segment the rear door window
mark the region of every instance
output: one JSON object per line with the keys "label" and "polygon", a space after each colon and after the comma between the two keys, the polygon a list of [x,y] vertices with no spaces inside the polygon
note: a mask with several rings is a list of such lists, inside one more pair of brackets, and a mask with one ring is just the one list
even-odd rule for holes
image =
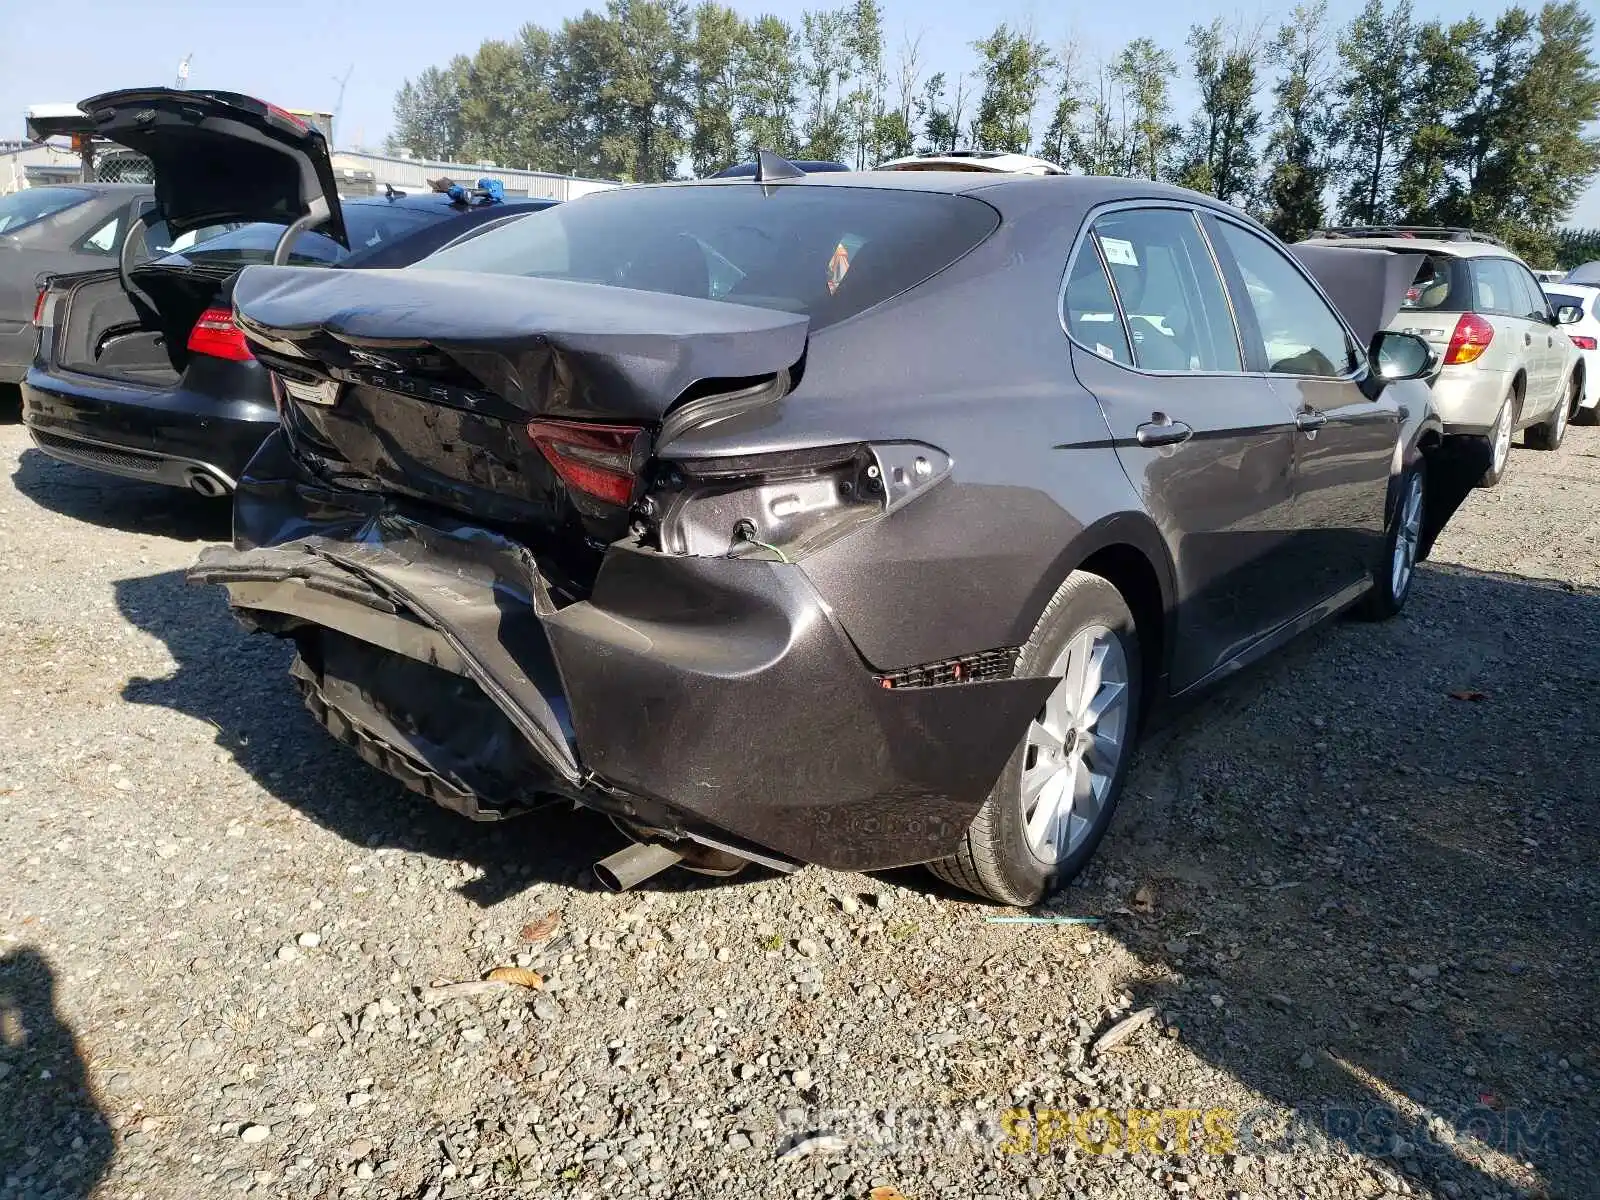
{"label": "rear door window", "polygon": [[1530,272],[1521,266],[1513,265],[1513,271],[1524,299],[1524,314],[1529,320],[1547,324],[1551,322],[1551,311],[1543,291]]}
{"label": "rear door window", "polygon": [[1209,250],[1193,214],[1187,210],[1154,208],[1116,211],[1097,218],[1079,260],[1092,246],[1104,263],[1125,322],[1134,363],[1141,369],[1166,372],[1240,372],[1242,362],[1228,299]]}
{"label": "rear door window", "polygon": [[1288,255],[1260,236],[1229,221],[1217,221],[1222,242],[1239,269],[1260,334],[1267,371],[1273,374],[1338,378],[1354,370],[1359,360],[1352,340],[1339,316]]}

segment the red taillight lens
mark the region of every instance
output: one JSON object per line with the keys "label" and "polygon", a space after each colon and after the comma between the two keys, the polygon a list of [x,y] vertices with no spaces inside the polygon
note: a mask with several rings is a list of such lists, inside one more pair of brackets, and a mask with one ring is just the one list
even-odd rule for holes
{"label": "red taillight lens", "polygon": [[1569,335],[1571,341],[1579,350],[1594,350],[1600,347],[1600,341],[1596,337],[1584,335]]}
{"label": "red taillight lens", "polygon": [[37,296],[32,318],[32,324],[36,327],[42,326],[47,299],[49,294],[48,289],[41,289]]}
{"label": "red taillight lens", "polygon": [[233,320],[231,310],[220,307],[211,307],[203,312],[193,328],[186,345],[190,352],[233,361],[249,361],[254,357],[242,333]]}
{"label": "red taillight lens", "polygon": [[590,497],[620,506],[630,504],[639,481],[635,471],[636,454],[641,448],[644,432],[641,426],[609,425],[557,420],[534,420],[527,427],[530,438],[567,486]]}
{"label": "red taillight lens", "polygon": [[1473,313],[1464,313],[1459,319],[1452,334],[1444,359],[1445,365],[1452,365],[1472,363],[1481,357],[1493,339],[1494,327],[1484,318]]}
{"label": "red taillight lens", "polygon": [[269,116],[297,131],[303,133],[309,131],[310,125],[303,119],[275,105],[267,104],[265,106]]}

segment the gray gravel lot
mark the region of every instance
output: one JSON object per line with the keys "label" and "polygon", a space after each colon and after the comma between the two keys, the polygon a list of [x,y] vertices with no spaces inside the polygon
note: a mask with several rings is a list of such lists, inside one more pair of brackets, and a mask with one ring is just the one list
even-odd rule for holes
{"label": "gray gravel lot", "polygon": [[[0,696],[0,1198],[663,1196],[861,1197],[890,1184],[906,1197],[1593,1197],[1600,1194],[1596,819],[1600,637],[1600,429],[1575,428],[1559,455],[1519,451],[1501,488],[1474,494],[1442,540],[1405,617],[1382,627],[1341,621],[1215,695],[1148,745],[1099,860],[1049,911],[1104,919],[1101,925],[992,923],[1006,913],[950,896],[920,872],[707,881],[673,873],[623,897],[593,891],[587,865],[621,842],[598,818],[558,812],[490,829],[430,809],[327,738],[294,698],[282,647],[235,626],[218,593],[185,588],[181,574],[204,543],[227,537],[225,507],[52,464],[0,424]],[[445,999],[417,990],[517,964],[547,976],[544,988]],[[1150,1007],[1157,1015],[1116,1050],[1093,1046],[1114,1020]],[[1207,1117],[1132,1117],[1160,1132],[1128,1137],[1129,1109],[1207,1112]],[[1116,1119],[1072,1126],[1069,1115],[1098,1107]]]}

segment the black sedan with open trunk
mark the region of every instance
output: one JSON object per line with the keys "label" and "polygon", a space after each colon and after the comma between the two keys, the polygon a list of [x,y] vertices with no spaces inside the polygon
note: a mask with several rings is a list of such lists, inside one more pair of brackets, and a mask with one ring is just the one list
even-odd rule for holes
{"label": "black sedan with open trunk", "polygon": [[[154,198],[145,202],[118,258],[100,270],[53,276],[39,297],[37,353],[23,383],[23,417],[37,448],[58,459],[113,474],[220,495],[228,491],[278,419],[269,381],[232,320],[231,284],[242,265],[275,261],[344,269],[398,268],[492,223],[551,206],[544,198],[487,203],[435,193],[382,195],[341,203],[323,135],[297,117],[260,101],[232,93],[143,89],[96,96],[80,106],[100,137],[132,147],[149,158],[155,173]],[[177,239],[186,247],[180,254],[159,251]]]}
{"label": "black sedan with open trunk", "polygon": [[[723,871],[747,861],[856,870],[928,862],[944,877],[1001,902],[1030,903],[1082,867],[1109,823],[1140,727],[1164,699],[1189,696],[1352,604],[1379,618],[1399,611],[1436,533],[1483,466],[1443,440],[1427,399],[1427,345],[1380,327],[1401,299],[1382,256],[1331,259],[1328,291],[1263,228],[1218,201],[1156,184],[1096,178],[801,172],[768,156],[757,178],[607,191],[491,232],[401,271],[339,272],[252,266],[233,293],[239,327],[282,390],[283,425],[247,468],[235,497],[235,546],[206,552],[190,578],[224,586],[245,625],[295,642],[295,682],[328,730],[417,791],[478,819],[502,818],[560,797],[610,814],[638,843],[598,868],[618,886],[672,863]],[[1328,295],[1371,297],[1342,314]]]}

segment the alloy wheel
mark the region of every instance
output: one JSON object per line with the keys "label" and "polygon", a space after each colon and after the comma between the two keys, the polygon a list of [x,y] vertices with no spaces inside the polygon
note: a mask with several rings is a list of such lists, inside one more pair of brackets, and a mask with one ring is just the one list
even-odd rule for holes
{"label": "alloy wheel", "polygon": [[1409,478],[1399,513],[1391,567],[1391,594],[1396,602],[1403,600],[1410,585],[1416,562],[1424,505],[1424,490],[1421,476],[1413,473]]}
{"label": "alloy wheel", "polygon": [[1127,655],[1117,634],[1102,625],[1079,630],[1052,665],[1049,673],[1060,680],[1028,730],[1020,788],[1027,846],[1038,860],[1050,866],[1067,859],[1089,835],[1104,807],[1128,742],[1129,682]]}

